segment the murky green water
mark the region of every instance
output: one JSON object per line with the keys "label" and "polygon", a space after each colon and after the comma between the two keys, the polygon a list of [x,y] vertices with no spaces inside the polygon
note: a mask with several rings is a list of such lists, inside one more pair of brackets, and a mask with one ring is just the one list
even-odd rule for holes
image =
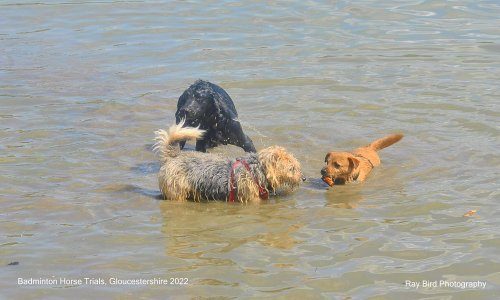
{"label": "murky green water", "polygon": [[[6,0],[0,3],[0,295],[5,299],[76,298],[80,299],[219,298],[346,299],[495,299],[500,289],[499,179],[500,7],[497,1],[323,1],[295,3],[286,2],[176,1],[34,1]],[[157,173],[159,166],[150,149],[154,130],[172,125],[178,96],[198,77],[225,87],[236,103],[245,132],[251,136],[258,149],[275,144],[284,145],[299,158],[309,180],[294,194],[259,205],[228,205],[224,203],[179,203],[158,200]],[[393,132],[405,132],[403,141],[381,152],[382,166],[376,169],[365,183],[328,189],[319,179],[325,153],[335,149],[351,149]],[[188,278],[187,285],[110,284],[110,279]],[[70,283],[18,285],[18,278],[83,280],[87,278],[103,279],[106,285]],[[486,282],[486,288],[422,287],[423,281]],[[232,155],[242,153],[234,147],[221,147],[214,151]],[[478,210],[473,217],[462,217],[468,210]],[[419,289],[406,285],[407,281],[421,283]]]}

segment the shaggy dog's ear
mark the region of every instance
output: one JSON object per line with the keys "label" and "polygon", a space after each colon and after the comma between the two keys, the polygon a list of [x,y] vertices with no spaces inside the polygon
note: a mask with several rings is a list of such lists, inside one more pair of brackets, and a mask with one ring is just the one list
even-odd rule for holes
{"label": "shaggy dog's ear", "polygon": [[327,163],[329,158],[331,154],[332,153],[328,153],[325,157],[325,158],[324,162]]}

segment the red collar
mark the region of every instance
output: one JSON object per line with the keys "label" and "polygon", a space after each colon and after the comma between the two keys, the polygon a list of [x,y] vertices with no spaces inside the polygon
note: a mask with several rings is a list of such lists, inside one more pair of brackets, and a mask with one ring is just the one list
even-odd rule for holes
{"label": "red collar", "polygon": [[234,202],[236,197],[236,195],[235,197],[236,191],[235,176],[234,171],[240,164],[244,166],[249,173],[252,174],[255,183],[258,187],[259,191],[259,195],[260,199],[264,200],[268,200],[269,194],[266,188],[260,184],[259,180],[258,179],[251,171],[251,169],[248,163],[243,159],[237,159],[233,164],[231,169],[230,178],[230,189],[229,198],[228,202]]}

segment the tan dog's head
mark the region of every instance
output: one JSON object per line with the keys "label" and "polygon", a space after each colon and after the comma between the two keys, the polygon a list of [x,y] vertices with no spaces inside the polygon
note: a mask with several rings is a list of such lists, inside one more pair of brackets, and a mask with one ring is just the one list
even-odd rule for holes
{"label": "tan dog's head", "polygon": [[268,188],[269,188],[275,192],[280,191],[286,192],[291,191],[299,185],[301,181],[306,181],[302,174],[300,164],[296,158],[292,154],[287,152],[283,147],[277,146],[271,146],[258,152],[259,160],[262,165],[264,173],[269,184]]}
{"label": "tan dog's head", "polygon": [[335,180],[348,181],[352,180],[352,178],[359,165],[360,161],[352,154],[347,152],[329,152],[325,158],[326,166],[321,170],[322,180],[330,186],[334,185]]}

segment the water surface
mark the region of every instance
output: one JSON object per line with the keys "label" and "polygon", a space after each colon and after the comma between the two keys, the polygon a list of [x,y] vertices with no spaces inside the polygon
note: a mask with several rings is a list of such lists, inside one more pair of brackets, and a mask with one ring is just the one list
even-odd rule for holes
{"label": "water surface", "polygon": [[[500,288],[499,182],[500,50],[500,7],[496,1],[312,1],[300,3],[279,2],[185,1],[30,1],[12,0],[0,2],[0,293],[5,299],[76,298],[124,299],[177,298],[390,299],[494,299]],[[276,198],[262,205],[228,205],[224,203],[180,203],[158,200],[157,172],[160,167],[151,150],[154,130],[173,124],[177,98],[198,77],[221,85],[235,101],[245,132],[252,137],[258,149],[278,143],[291,151],[301,162],[308,181],[293,194]],[[327,151],[349,150],[393,132],[404,132],[405,139],[381,152],[382,166],[374,171],[365,183],[328,189],[318,177]],[[53,278],[84,279],[188,278],[188,285],[18,285],[17,278]],[[487,281],[486,289],[436,288],[414,288],[404,285],[406,281]],[[242,151],[234,147],[219,147],[215,152],[238,156]],[[473,217],[462,217],[468,210],[478,210]]]}

